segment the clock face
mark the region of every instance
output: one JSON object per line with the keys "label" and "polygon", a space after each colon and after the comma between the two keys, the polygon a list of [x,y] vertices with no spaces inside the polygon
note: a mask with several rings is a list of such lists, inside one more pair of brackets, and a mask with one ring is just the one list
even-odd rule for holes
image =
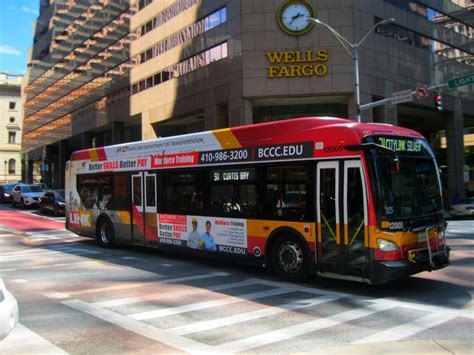
{"label": "clock face", "polygon": [[298,35],[302,34],[308,31],[313,25],[313,23],[308,21],[308,18],[314,17],[314,12],[310,4],[303,2],[289,2],[281,6],[279,10],[279,15],[278,17],[279,23],[282,29],[289,34]]}

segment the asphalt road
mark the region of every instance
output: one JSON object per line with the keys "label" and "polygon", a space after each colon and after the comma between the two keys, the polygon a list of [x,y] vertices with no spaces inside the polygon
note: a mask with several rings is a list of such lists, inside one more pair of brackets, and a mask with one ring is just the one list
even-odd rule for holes
{"label": "asphalt road", "polygon": [[448,221],[448,243],[452,248],[450,267],[430,273],[426,272],[390,285],[373,286],[344,281],[315,279],[305,284],[284,283],[265,270],[222,262],[197,259],[141,248],[100,249],[92,240],[77,237],[61,228],[64,218],[34,216],[38,211],[12,209],[8,206],[0,206],[0,272],[7,286],[17,298],[20,308],[20,324],[0,345],[0,354],[19,353],[39,354],[50,353],[179,353],[183,352],[230,353],[287,353],[302,352],[333,353],[474,353],[474,304],[472,300],[474,287],[474,220]]}

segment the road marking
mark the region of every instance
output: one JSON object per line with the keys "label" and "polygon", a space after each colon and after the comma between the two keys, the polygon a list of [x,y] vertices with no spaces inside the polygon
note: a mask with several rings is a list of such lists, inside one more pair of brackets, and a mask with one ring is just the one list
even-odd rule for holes
{"label": "road marking", "polygon": [[189,304],[181,306],[165,308],[152,311],[142,312],[129,315],[132,318],[136,320],[145,320],[168,316],[173,315],[216,307],[226,305],[267,297],[288,293],[292,291],[285,289],[276,289],[272,290],[269,290],[237,296],[227,296],[221,299]]}
{"label": "road marking", "polygon": [[219,345],[212,350],[227,353],[231,352],[234,353],[246,351],[250,349],[259,347],[299,336],[326,328],[331,327],[380,312],[394,307],[390,305],[373,304],[368,306],[336,314],[329,317],[319,319],[288,327],[247,338]]}
{"label": "road marking", "polygon": [[71,297],[68,294],[59,292],[44,292],[43,295],[49,298],[58,299],[63,299]]}
{"label": "road marking", "polygon": [[193,286],[188,289],[157,294],[155,293],[136,297],[122,298],[103,301],[92,303],[94,306],[107,308],[110,307],[120,306],[148,301],[156,301],[161,299],[176,298],[184,296],[196,295],[211,292],[221,291],[227,289],[248,286],[254,284],[254,282],[250,280],[245,280],[243,281],[230,283],[207,287],[208,288],[198,288]]}
{"label": "road marking", "polygon": [[0,272],[22,271],[27,270],[43,269],[70,266],[75,266],[94,263],[95,264],[99,263],[99,261],[92,260],[94,261],[86,261],[71,263],[48,264],[44,265],[36,266],[32,267],[18,268],[4,269],[0,269]]}
{"label": "road marking", "polygon": [[353,344],[361,344],[390,341],[397,341],[413,335],[420,332],[444,323],[457,317],[458,313],[452,312],[454,313],[440,313],[432,314],[404,324],[376,333],[353,342]]}
{"label": "road marking", "polygon": [[16,283],[26,283],[29,281],[22,279],[14,279],[9,282]]}
{"label": "road marking", "polygon": [[10,255],[0,256],[0,262],[5,262],[19,260],[23,261],[24,260],[37,258],[45,256],[55,256],[60,255],[64,256],[77,255],[75,256],[85,255],[102,254],[103,252],[96,251],[92,250],[82,249],[76,249],[72,248],[69,250],[60,251],[44,250],[45,249],[39,250],[35,253],[31,253],[23,255]]}
{"label": "road marking", "polygon": [[85,313],[89,314],[105,321],[116,325],[120,327],[149,338],[186,352],[193,353],[210,353],[213,348],[204,344],[172,333],[166,330],[157,328],[141,322],[105,309],[96,307],[80,300],[72,300],[61,302],[64,304]]}
{"label": "road marking", "polygon": [[126,260],[143,260],[142,258],[130,256],[122,256],[121,259]]}
{"label": "road marking", "polygon": [[272,307],[267,307],[263,309],[221,318],[212,320],[193,323],[171,329],[175,333],[181,335],[185,335],[210,330],[226,326],[271,316],[283,313],[317,305],[328,302],[338,300],[338,298],[327,296],[301,300]]}
{"label": "road marking", "polygon": [[72,295],[87,294],[102,292],[107,291],[121,290],[140,287],[144,287],[152,285],[170,284],[203,279],[217,277],[222,277],[231,275],[230,273],[222,272],[213,273],[198,275],[158,281],[147,283],[141,281],[134,283],[112,286],[91,289],[68,292]]}

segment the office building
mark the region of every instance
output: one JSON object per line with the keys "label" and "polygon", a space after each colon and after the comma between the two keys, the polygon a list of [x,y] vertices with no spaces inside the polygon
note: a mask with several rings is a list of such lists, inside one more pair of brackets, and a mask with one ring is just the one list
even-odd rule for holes
{"label": "office building", "polygon": [[0,181],[9,183],[17,181],[21,179],[21,142],[22,116],[21,88],[23,76],[18,75],[14,75],[6,73],[0,73]]}
{"label": "office building", "polygon": [[[461,6],[450,1],[402,0],[300,0],[255,1],[251,0],[140,0],[130,5],[135,11],[129,22],[129,37],[131,41],[128,61],[131,67],[128,78],[127,111],[121,110],[123,124],[141,128],[139,140],[302,116],[323,115],[357,118],[354,90],[354,67],[350,48],[342,45],[328,28],[301,20],[308,14],[318,18],[346,38],[349,43],[356,43],[382,19],[395,18],[396,22],[377,26],[360,47],[359,63],[361,103],[365,104],[392,97],[395,93],[443,84],[450,80],[473,72],[472,60],[458,60],[474,54],[472,1]],[[447,193],[465,195],[466,184],[463,179],[463,133],[465,128],[474,126],[474,85],[464,85],[455,89],[439,88],[443,99],[441,111],[434,106],[434,93],[397,104],[387,104],[364,110],[360,114],[363,122],[391,123],[418,130],[434,143],[439,131],[446,131],[447,143]],[[94,89],[90,98],[95,101],[74,103],[76,112],[71,108],[68,114],[71,118],[69,136],[37,146],[47,150],[67,142],[69,149],[81,144],[85,147],[95,145],[108,144],[117,140],[97,138],[108,135],[106,129],[115,115],[99,109],[98,103],[105,97],[102,90]],[[455,59],[436,52],[439,42],[457,52]],[[439,13],[448,18],[449,25],[435,21]],[[108,117],[103,122],[94,118],[102,112]],[[458,32],[460,25],[466,26],[466,31]]]}

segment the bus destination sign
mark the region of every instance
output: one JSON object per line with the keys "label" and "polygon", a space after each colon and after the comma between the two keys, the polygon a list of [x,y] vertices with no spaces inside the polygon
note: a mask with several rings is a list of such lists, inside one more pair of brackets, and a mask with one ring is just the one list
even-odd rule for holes
{"label": "bus destination sign", "polygon": [[378,144],[391,150],[395,152],[407,152],[414,153],[421,152],[422,146],[422,140],[418,139],[394,138],[378,137]]}

